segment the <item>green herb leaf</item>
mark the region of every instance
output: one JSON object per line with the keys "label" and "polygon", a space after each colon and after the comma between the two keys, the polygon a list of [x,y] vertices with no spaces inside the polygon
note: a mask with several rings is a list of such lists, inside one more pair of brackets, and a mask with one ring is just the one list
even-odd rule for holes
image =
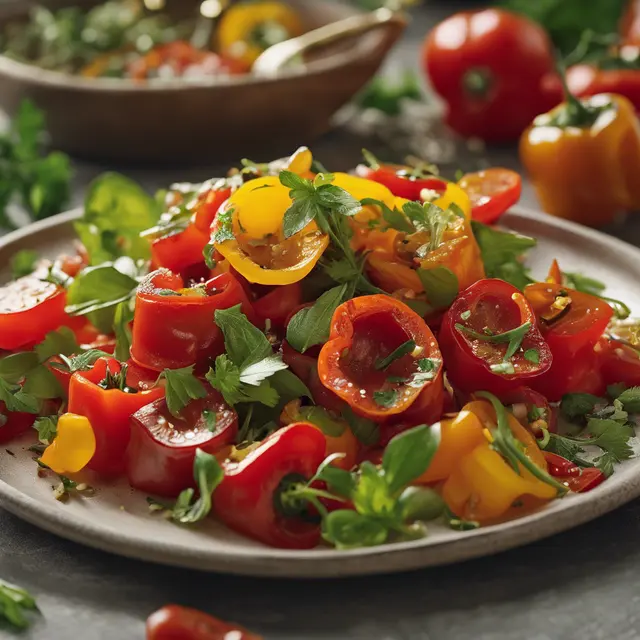
{"label": "green herb leaf", "polygon": [[347,424],[341,420],[333,418],[325,408],[318,406],[310,406],[306,407],[300,407],[299,414],[304,421],[309,422],[319,427],[325,435],[332,437],[338,437],[342,435],[347,427]]}
{"label": "green herb leaf", "polygon": [[209,432],[215,432],[216,428],[217,417],[215,412],[205,409],[202,414],[205,424]]}
{"label": "green herb leaf", "polygon": [[23,393],[38,399],[54,399],[63,397],[64,393],[57,379],[50,369],[44,365],[40,365],[27,373],[22,388]]}
{"label": "green herb leaf", "polygon": [[532,322],[526,322],[518,327],[499,334],[486,334],[477,332],[461,324],[457,323],[455,325],[456,330],[472,337],[473,339],[492,343],[507,343],[508,347],[504,355],[505,362],[511,359],[520,348],[523,340],[529,332],[532,326]]}
{"label": "green herb leaf", "polygon": [[435,378],[442,363],[442,361],[434,358],[422,358],[417,361],[418,367],[418,371],[412,374],[411,378],[405,383],[412,388],[419,388]]}
{"label": "green herb leaf", "polygon": [[119,303],[129,300],[135,293],[138,283],[136,279],[120,271],[111,264],[106,264],[100,266],[84,269],[74,280],[68,290],[67,296],[68,304],[66,311],[71,315],[88,315],[90,322],[96,326],[102,333],[109,334],[112,330],[114,320],[115,308]]}
{"label": "green herb leaf", "polygon": [[[400,114],[402,110],[402,105],[404,101],[423,102],[425,98],[417,74],[412,70],[406,70],[398,80],[397,75],[393,78],[382,75],[377,75],[373,79],[358,96],[357,102],[360,107],[366,109],[374,109],[390,116],[395,116]],[[385,5],[381,0],[359,0],[365,9],[374,10]],[[371,164],[374,158],[368,158],[367,154],[371,155],[363,149],[363,155],[371,167],[375,169],[377,165]]]}
{"label": "green herb leaf", "polygon": [[116,345],[114,353],[114,357],[119,361],[124,362],[130,358],[130,350],[132,342],[132,333],[130,324],[133,319],[133,313],[129,301],[119,303],[115,310],[113,328],[116,339]]}
{"label": "green herb leaf", "polygon": [[[319,204],[324,209],[343,216],[353,216],[363,209],[359,201],[345,190],[337,186],[325,183],[316,188],[316,197]],[[325,174],[320,174],[316,179]]]}
{"label": "green herb leaf", "polygon": [[333,288],[322,294],[312,306],[301,310],[296,313],[288,324],[286,335],[287,342],[296,350],[303,354],[310,346],[324,343],[328,339],[331,319],[336,309],[343,302],[349,286],[344,284]]}
{"label": "green herb leaf", "polygon": [[384,543],[388,536],[388,528],[378,520],[347,509],[330,512],[323,521],[322,532],[322,538],[339,549],[347,549],[379,545]]}
{"label": "green herb leaf", "polygon": [[75,335],[71,329],[67,327],[62,327],[55,331],[48,333],[43,341],[35,347],[35,351],[39,358],[40,362],[44,362],[51,357],[58,355],[70,355],[78,352],[80,348],[76,340]]}
{"label": "green herb leaf", "polygon": [[403,520],[408,522],[425,521],[433,520],[441,516],[446,506],[444,501],[437,491],[428,487],[410,486],[403,490],[398,499]]}
{"label": "green herb leaf", "polygon": [[207,392],[201,381],[193,375],[194,366],[190,366],[179,369],[166,369],[159,375],[158,382],[163,378],[166,380],[166,399],[167,407],[172,415],[178,417],[180,413],[192,400],[207,397]]}
{"label": "green herb leaf", "polygon": [[445,267],[436,267],[431,269],[417,268],[417,274],[424,288],[428,302],[434,309],[438,310],[448,308],[458,295],[459,289],[459,284],[457,276],[449,269]]}
{"label": "green herb leaf", "polygon": [[583,418],[588,414],[593,413],[595,406],[601,404],[606,405],[607,401],[603,398],[587,393],[572,393],[563,395],[561,400],[560,407],[561,412],[567,419],[572,420]]}
{"label": "green herb leaf", "polygon": [[13,412],[22,412],[35,414],[39,414],[39,402],[37,398],[24,392],[19,385],[9,383],[0,377],[0,401],[4,402],[8,411]]}
{"label": "green herb leaf", "polygon": [[240,304],[228,309],[219,309],[215,311],[215,322],[224,334],[226,352],[234,364],[241,369],[272,356],[272,346],[264,334],[259,329],[249,322],[246,316],[242,313]]}
{"label": "green herb leaf", "polygon": [[490,370],[494,373],[502,375],[515,375],[515,368],[512,363],[507,361],[508,362],[503,362],[490,365]]}
{"label": "green herb leaf", "polygon": [[425,425],[420,425],[399,434],[392,439],[387,446],[383,455],[382,466],[385,478],[392,493],[396,493],[424,473],[428,468],[440,442],[440,433],[439,429]]}
{"label": "green herb leaf", "polygon": [[15,384],[21,381],[27,373],[38,365],[40,361],[36,353],[30,351],[28,352],[20,352],[3,357],[0,361],[0,378],[4,379],[7,383]]}
{"label": "green herb leaf", "polygon": [[37,611],[37,605],[35,600],[31,594],[25,590],[4,580],[0,580],[0,620],[4,619],[10,624],[19,629],[23,629],[29,626],[29,621],[25,616],[23,610],[30,610]]}
{"label": "green herb leaf", "polygon": [[50,366],[62,369],[66,368],[69,372],[74,373],[77,371],[88,371],[98,359],[102,357],[110,357],[112,355],[97,349],[91,349],[76,356],[69,358],[65,356],[60,356],[64,364],[52,363]]}
{"label": "green herb leaf", "polygon": [[380,168],[381,163],[374,154],[365,148],[364,147],[361,151],[364,159],[367,164],[370,168],[375,170]]}
{"label": "green herb leaf", "polygon": [[476,221],[472,221],[472,228],[480,249],[487,277],[503,279],[520,289],[533,282],[521,261],[523,254],[536,245],[536,240],[519,234],[507,231],[501,231],[491,226],[485,225]]}
{"label": "green herb leaf", "polygon": [[621,402],[627,412],[632,413],[640,413],[640,387],[633,387],[623,391],[618,395],[617,400]]}
{"label": "green herb leaf", "polygon": [[383,370],[385,369],[396,360],[400,359],[405,355],[410,354],[416,347],[415,341],[411,340],[407,340],[390,353],[389,355],[384,358],[378,358],[375,363],[375,370]]}
{"label": "green herb leaf", "polygon": [[357,415],[352,411],[350,407],[345,407],[342,412],[342,416],[347,422],[351,430],[359,441],[366,446],[372,446],[378,443],[380,438],[379,428],[378,424],[366,418]]}
{"label": "green herb leaf", "polygon": [[11,272],[14,279],[29,275],[34,272],[35,266],[39,259],[39,255],[38,252],[30,250],[20,250],[11,259]]}
{"label": "green herb leaf", "polygon": [[216,215],[216,230],[212,238],[213,244],[221,244],[227,241],[235,239],[233,228],[233,215],[236,209],[232,208],[228,208],[223,211],[219,211]]}
{"label": "green herb leaf", "polygon": [[187,489],[180,494],[173,509],[172,518],[177,522],[184,524],[190,524],[200,521],[206,517],[211,510],[213,493],[223,479],[225,473],[215,457],[198,448],[195,455],[194,464],[194,476],[199,492],[199,497],[195,502],[191,502],[194,493],[193,489]]}
{"label": "green herb leaf", "polygon": [[280,354],[275,354],[269,356],[258,362],[252,364],[243,369],[240,374],[240,382],[254,386],[259,386],[262,381],[280,371],[287,369],[288,365],[284,363]]}
{"label": "green herb leaf", "polygon": [[369,461],[365,461],[360,466],[360,474],[352,498],[353,503],[357,511],[364,515],[378,517],[391,522],[396,521],[399,515],[399,508],[396,497],[392,492],[386,477],[378,468]]}
{"label": "green herb leaf", "polygon": [[413,225],[407,218],[404,213],[396,208],[391,209],[382,201],[371,198],[366,198],[360,201],[363,206],[376,206],[381,210],[382,216],[388,227],[404,233],[413,233],[415,230]]}
{"label": "green herb leaf", "polygon": [[301,379],[296,376],[290,369],[284,369],[273,374],[269,379],[269,383],[274,390],[278,393],[280,400],[283,404],[295,399],[306,397],[313,401],[313,396],[308,388]]}
{"label": "green herb leaf", "polygon": [[227,403],[233,406],[242,400],[242,395],[240,391],[241,384],[240,379],[240,370],[225,353],[217,356],[214,365],[205,376],[210,385],[221,393]]}
{"label": "green herb leaf", "polygon": [[145,193],[140,186],[125,176],[115,173],[105,173],[94,180],[89,187],[85,200],[83,219],[75,224],[76,232],[89,253],[91,265],[112,261],[121,256],[127,256],[133,259],[147,259],[150,255],[149,242],[139,236],[143,231],[155,225],[160,217],[161,209],[158,202]]}
{"label": "green herb leaf", "polygon": [[330,491],[346,498],[351,498],[355,489],[356,482],[353,474],[348,471],[339,468],[330,464],[323,464],[316,475],[316,479],[326,482]]}
{"label": "green herb leaf", "polygon": [[537,349],[532,348],[525,351],[524,354],[524,358],[530,362],[534,364],[539,364],[540,360],[540,355]]}
{"label": "green herb leaf", "polygon": [[627,459],[633,456],[633,450],[628,443],[630,437],[634,435],[633,429],[625,425],[622,425],[614,420],[591,418],[587,424],[587,431],[594,436],[593,444],[608,452],[615,457],[617,461]]}
{"label": "green herb leaf", "polygon": [[213,256],[215,251],[215,245],[212,243],[208,243],[205,247],[203,251],[203,255],[205,263],[208,269],[213,269],[216,267],[217,263]]}
{"label": "green herb leaf", "polygon": [[39,441],[44,444],[47,445],[51,444],[57,435],[57,430],[58,416],[56,415],[50,416],[38,417],[35,421],[33,427],[37,432]]}
{"label": "green herb leaf", "polygon": [[606,290],[606,285],[602,282],[582,275],[578,273],[563,272],[563,280],[567,287],[571,288],[577,291],[585,293],[599,297]]}
{"label": "green herb leaf", "polygon": [[387,408],[394,406],[397,400],[398,395],[397,391],[393,389],[381,391],[375,391],[373,394],[373,398],[376,403],[380,406]]}

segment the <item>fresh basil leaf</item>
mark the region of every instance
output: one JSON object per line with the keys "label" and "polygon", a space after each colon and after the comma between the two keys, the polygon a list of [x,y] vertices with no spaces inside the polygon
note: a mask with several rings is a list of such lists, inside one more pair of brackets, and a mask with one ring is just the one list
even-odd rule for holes
{"label": "fresh basil leaf", "polygon": [[115,310],[113,328],[116,339],[116,344],[114,353],[114,357],[121,362],[127,361],[130,357],[130,351],[132,340],[132,333],[129,325],[133,318],[133,313],[129,301],[125,301],[118,304]]}
{"label": "fresh basil leaf", "polygon": [[10,259],[12,277],[15,279],[25,276],[30,275],[35,269],[36,264],[39,260],[39,256],[38,252],[30,250],[20,250]]}
{"label": "fresh basil leaf", "polygon": [[437,310],[448,308],[457,297],[459,290],[459,284],[457,276],[449,269],[445,267],[436,267],[431,269],[417,268],[417,274],[424,288],[428,302]]}
{"label": "fresh basil leaf", "polygon": [[607,287],[603,282],[581,275],[583,274],[575,273],[563,272],[563,279],[566,286],[577,291],[600,297]]}
{"label": "fresh basil leaf", "polygon": [[27,352],[20,352],[6,356],[0,360],[0,377],[9,383],[15,384],[22,380],[27,373],[39,364],[39,359],[36,353],[31,351]]}
{"label": "fresh basil leaf", "polygon": [[51,357],[58,355],[70,355],[78,352],[80,348],[76,340],[75,335],[71,329],[67,327],[61,327],[60,329],[48,333],[43,341],[34,348],[40,362],[44,362]]}
{"label": "fresh basil leaf", "polygon": [[298,352],[303,353],[312,346],[326,342],[329,336],[331,319],[335,311],[343,301],[349,286],[344,284],[333,288],[321,295],[313,306],[301,310],[294,315],[288,325],[286,335],[287,342]]}
{"label": "fresh basil leaf", "polygon": [[278,394],[280,398],[280,403],[285,403],[298,398],[306,397],[313,401],[313,396],[308,388],[301,379],[296,376],[289,368],[278,371],[269,378],[269,383]]}
{"label": "fresh basil leaf", "polygon": [[247,367],[272,355],[272,346],[266,336],[256,327],[249,322],[246,316],[242,313],[240,304],[228,309],[219,309],[215,311],[215,322],[224,334],[226,352],[234,364],[243,370]]}
{"label": "fresh basil leaf", "polygon": [[380,438],[379,428],[378,424],[366,418],[357,415],[352,411],[350,407],[345,407],[342,412],[342,416],[347,422],[352,432],[361,443],[366,446],[372,446],[378,443]]}
{"label": "fresh basil leaf", "polygon": [[0,377],[0,401],[5,403],[7,410],[11,412],[22,412],[35,414],[39,413],[39,402],[37,398],[22,391],[19,385],[9,383]]}
{"label": "fresh basil leaf", "polygon": [[310,222],[314,220],[320,210],[313,196],[305,196],[305,197],[294,200],[290,206],[286,211],[283,218],[283,232],[285,238],[289,238],[304,229]]}
{"label": "fresh basil leaf", "polygon": [[363,206],[374,206],[379,208],[384,220],[390,228],[406,233],[415,233],[415,228],[402,212],[396,208],[391,209],[382,201],[371,198],[365,198],[360,201]]}
{"label": "fresh basil leaf", "polygon": [[292,190],[298,190],[305,191],[311,194],[315,191],[311,182],[295,173],[287,170],[283,170],[278,175],[279,180],[282,185]]}
{"label": "fresh basil leaf", "polygon": [[39,399],[51,399],[60,398],[64,396],[62,388],[56,377],[48,367],[44,365],[40,365],[35,368],[26,374],[25,380],[22,389],[24,393]]}
{"label": "fresh basil leaf", "polygon": [[427,487],[423,487],[412,486],[405,488],[398,499],[401,511],[402,518],[405,522],[426,521],[432,520],[441,516],[445,508],[445,502],[436,490]]}
{"label": "fresh basil leaf", "polygon": [[618,395],[617,400],[621,402],[627,412],[632,413],[640,413],[640,387],[633,387],[623,391]]}
{"label": "fresh basil leaf", "polygon": [[300,407],[299,414],[304,421],[309,422],[319,427],[324,434],[331,437],[338,437],[342,435],[347,427],[346,423],[331,416],[327,410],[319,406]]}
{"label": "fresh basil leaf", "polygon": [[278,393],[270,384],[269,380],[264,380],[258,387],[243,385],[241,390],[243,402],[257,402],[272,408],[278,405],[280,399]]}
{"label": "fresh basil leaf", "polygon": [[350,217],[355,215],[363,209],[361,203],[344,189],[335,185],[329,184],[323,184],[316,189],[318,203],[324,208],[341,215]]}
{"label": "fresh basil leaf", "polygon": [[146,239],[140,238],[140,234],[157,223],[160,217],[161,209],[157,201],[144,192],[140,186],[125,176],[115,173],[105,173],[94,180],[89,187],[86,195],[83,218],[75,226],[80,239],[88,250],[91,264],[94,265],[113,260],[120,256],[126,255],[134,259],[147,259],[150,255],[149,243]]}
{"label": "fresh basil leaf", "polygon": [[352,498],[353,503],[359,514],[380,518],[389,521],[397,521],[399,516],[399,507],[396,497],[392,493],[389,483],[385,475],[374,465],[370,461],[365,461],[360,466],[360,474]]}
{"label": "fresh basil leaf", "polygon": [[130,276],[121,272],[111,264],[86,268],[76,277],[68,289],[67,296],[68,305],[66,311],[71,315],[88,315],[91,322],[103,333],[107,334],[112,331],[115,309],[118,304],[127,300],[134,295],[138,284],[137,280]]}
{"label": "fresh basil leaf", "polygon": [[375,518],[371,518],[351,510],[344,509],[331,512],[323,519],[322,538],[339,549],[350,549],[354,548],[380,545],[387,541],[388,531],[386,526]]}
{"label": "fresh basil leaf", "polygon": [[200,521],[206,517],[211,510],[213,493],[225,476],[222,468],[215,457],[198,448],[194,459],[194,478],[198,487],[199,495],[198,499],[192,504],[193,489],[188,489],[180,494],[173,509],[172,518],[176,521],[183,524],[190,524]]}
{"label": "fresh basil leaf", "polygon": [[388,444],[383,454],[382,467],[385,479],[391,492],[395,494],[425,472],[428,468],[438,448],[440,441],[440,430],[435,426],[420,425],[396,435]]}
{"label": "fresh basil leaf", "polygon": [[194,366],[190,366],[179,369],[165,369],[160,375],[158,380],[164,378],[166,381],[166,401],[167,407],[172,415],[178,417],[183,409],[193,400],[206,397],[208,393],[201,381],[193,375]]}

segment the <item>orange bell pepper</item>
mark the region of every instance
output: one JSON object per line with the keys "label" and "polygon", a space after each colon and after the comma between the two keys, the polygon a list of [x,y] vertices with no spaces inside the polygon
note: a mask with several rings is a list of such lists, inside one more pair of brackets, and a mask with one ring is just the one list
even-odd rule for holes
{"label": "orange bell pepper", "polygon": [[[486,440],[461,457],[443,486],[443,497],[450,510],[459,517],[480,522],[493,521],[507,514],[514,503],[523,496],[531,496],[544,502],[564,494],[567,488],[547,474],[547,463],[533,436],[510,414],[498,402],[474,401],[465,406],[465,410],[473,412],[485,427]],[[513,446],[507,445],[503,428],[511,432],[506,437],[515,441]],[[497,405],[501,415],[497,415]],[[511,460],[505,457],[507,452]]]}
{"label": "orange bell pepper", "polygon": [[624,97],[612,94],[601,94],[579,100],[567,93],[567,101],[551,111],[536,118],[531,126],[523,133],[520,143],[520,157],[534,186],[543,209],[550,214],[592,226],[598,226],[611,222],[619,211],[636,209],[640,207],[640,182],[636,179],[640,166],[640,128],[633,105]]}
{"label": "orange bell pepper", "polygon": [[[329,237],[319,230],[315,222],[309,223],[303,230],[285,240],[282,227],[284,214],[292,203],[288,188],[281,184],[278,176],[266,176],[249,181],[239,188],[219,210],[213,225],[215,247],[234,269],[250,282],[263,285],[288,285],[302,280],[314,267],[329,244]],[[234,238],[221,241],[215,241],[217,231],[225,226],[233,233]]]}

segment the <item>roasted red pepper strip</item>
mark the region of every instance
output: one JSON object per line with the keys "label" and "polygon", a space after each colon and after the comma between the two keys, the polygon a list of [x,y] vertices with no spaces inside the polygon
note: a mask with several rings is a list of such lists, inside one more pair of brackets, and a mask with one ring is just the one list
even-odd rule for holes
{"label": "roasted red pepper strip", "polygon": [[7,412],[5,402],[0,402],[0,444],[8,442],[26,432],[32,427],[37,416],[33,414],[21,412]]}
{"label": "roasted red pepper strip", "polygon": [[325,437],[320,430],[309,424],[298,423],[279,430],[266,439],[241,462],[226,462],[224,479],[213,494],[215,513],[228,526],[238,532],[274,547],[297,549],[311,548],[319,544],[320,532],[318,523],[309,520],[306,510],[299,513],[287,513],[281,506],[278,499],[279,494],[293,483],[309,480],[313,475],[324,458],[326,445]]}
{"label": "roasted red pepper strip", "polygon": [[0,350],[16,350],[22,347],[34,345],[43,340],[47,333],[60,327],[68,318],[64,311],[66,303],[66,294],[63,288],[33,276],[27,276],[18,279],[0,288]]}
{"label": "roasted red pepper strip", "polygon": [[597,354],[594,353],[594,348],[607,326],[613,314],[613,309],[603,300],[594,296],[569,289],[560,284],[544,283],[537,283],[525,287],[524,294],[538,318],[540,328],[553,356],[553,363],[546,373],[532,382],[531,386],[540,392],[552,402],[560,400],[565,393],[582,392],[601,395],[605,385],[599,370]]}
{"label": "roasted red pepper strip", "polygon": [[193,475],[193,464],[197,448],[212,454],[234,441],[238,428],[237,413],[225,403],[221,395],[212,389],[206,398],[191,401],[176,418],[168,410],[165,399],[159,399],[139,409],[131,418],[131,437],[126,456],[126,473],[132,487],[145,492],[167,497],[175,497],[184,489],[195,486]]}
{"label": "roasted red pepper strip", "polygon": [[423,319],[399,300],[383,295],[371,295],[349,300],[338,307],[333,315],[329,339],[322,348],[318,360],[318,374],[323,385],[347,402],[354,411],[368,418],[380,421],[390,416],[404,412],[417,402],[421,409],[422,422],[432,422],[440,417],[443,401],[442,357],[434,336]]}
{"label": "roasted red pepper strip", "polygon": [[565,483],[571,491],[578,493],[583,493],[591,490],[602,483],[607,478],[602,471],[596,468],[581,468],[579,476],[565,478]]}
{"label": "roasted red pepper strip", "polygon": [[155,267],[168,269],[177,273],[182,273],[196,265],[204,263],[203,251],[209,240],[209,235],[199,230],[193,223],[189,223],[185,229],[154,240],[151,245],[152,263]]}
{"label": "roasted red pepper strip", "polygon": [[567,478],[580,476],[581,471],[579,467],[569,460],[552,452],[542,451],[543,455],[547,463],[547,470],[551,476],[559,478]]}
{"label": "roasted red pepper strip", "polygon": [[[512,285],[498,279],[485,279],[477,282],[464,291],[456,300],[444,316],[439,336],[439,340],[449,381],[455,388],[468,393],[478,390],[487,390],[500,397],[523,385],[527,385],[550,368],[552,358],[550,349],[539,331],[533,310],[521,292]],[[507,358],[510,342],[497,336],[522,327],[521,340],[512,356]]]}
{"label": "roasted red pepper strip", "polygon": [[443,194],[447,187],[447,182],[434,176],[424,177],[416,176],[413,168],[408,166],[386,164],[373,167],[359,164],[355,171],[359,176],[379,183],[387,187],[395,196],[414,201],[421,201],[421,192],[425,189]]}
{"label": "roasted red pepper strip", "polygon": [[473,173],[466,174],[459,180],[458,184],[468,195],[472,204],[472,218],[486,224],[491,224],[497,221],[509,208],[517,203],[521,196],[522,184],[521,176],[517,173],[507,169],[495,167]]}
{"label": "roasted red pepper strip", "polygon": [[68,412],[88,417],[96,437],[96,452],[87,467],[105,476],[116,476],[124,470],[124,456],[130,437],[130,416],[142,407],[162,397],[164,393],[163,387],[150,387],[137,380],[137,386],[127,375],[127,391],[123,391],[118,388],[109,388],[109,376],[119,376],[122,368],[118,360],[107,358],[100,358],[89,371],[76,372],[72,375],[69,387]]}
{"label": "roasted red pepper strip", "polygon": [[261,640],[261,637],[250,632],[235,624],[225,622],[198,610],[176,605],[167,605],[150,615],[146,622],[146,640]]}
{"label": "roasted red pepper strip", "polygon": [[141,283],[137,293],[131,352],[133,358],[139,365],[157,371],[180,368],[195,364],[199,368],[207,367],[209,359],[224,352],[223,336],[214,321],[215,309],[226,309],[241,303],[242,310],[250,320],[254,319],[253,310],[242,287],[231,274],[225,273],[215,277],[205,283],[185,290],[182,277],[165,270],[159,270],[152,273]]}

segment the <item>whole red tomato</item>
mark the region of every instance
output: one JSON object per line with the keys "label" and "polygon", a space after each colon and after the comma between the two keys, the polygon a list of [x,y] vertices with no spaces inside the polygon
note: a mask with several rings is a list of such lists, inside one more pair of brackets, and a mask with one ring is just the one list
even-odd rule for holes
{"label": "whole red tomato", "polygon": [[527,18],[498,9],[456,13],[438,25],[427,37],[423,50],[425,69],[434,88],[447,102],[447,122],[452,129],[466,137],[477,137],[489,141],[514,141],[537,115],[545,112],[560,102],[561,97],[556,88],[543,82],[543,78],[554,71],[554,59],[550,40],[543,28]]}

